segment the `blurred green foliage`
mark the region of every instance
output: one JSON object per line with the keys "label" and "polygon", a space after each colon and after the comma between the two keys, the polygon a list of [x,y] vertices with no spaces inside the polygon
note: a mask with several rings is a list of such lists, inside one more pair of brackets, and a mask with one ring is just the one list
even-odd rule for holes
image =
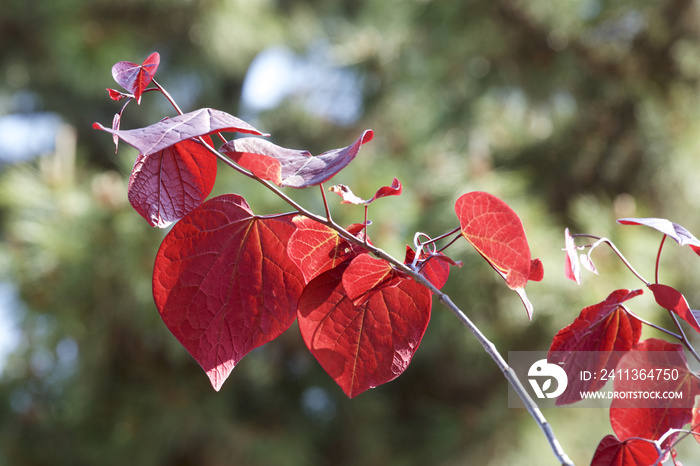
{"label": "blurred green foliage", "polygon": [[[335,178],[366,198],[397,175],[404,185],[404,195],[378,201],[370,208],[372,241],[399,257],[416,230],[436,236],[456,226],[452,204],[462,192],[484,189],[506,200],[522,216],[534,255],[545,261],[545,280],[527,288],[536,313],[529,323],[518,299],[463,241],[451,249],[451,256],[464,262],[444,288],[502,351],[547,350],[555,331],[571,322],[583,306],[603,300],[614,287],[639,287],[610,254],[596,255],[602,277],[587,276],[581,289],[563,279],[563,227],[611,237],[641,271],[651,276],[658,235],[633,227],[619,228],[613,220],[625,216],[664,216],[700,233],[697,157],[700,146],[698,4],[690,0],[453,1],[417,0],[342,1],[208,0],[110,1],[98,0],[34,1],[5,0],[0,17],[0,114],[47,110],[59,113],[67,125],[60,130],[56,150],[32,163],[2,167],[0,174],[0,279],[16,287],[20,300],[10,303],[21,335],[0,376],[0,464],[281,465],[555,464],[546,442],[526,412],[507,408],[506,381],[475,340],[436,302],[427,334],[408,371],[396,381],[348,401],[305,349],[296,329],[244,358],[219,394],[161,322],[150,295],[151,263],[164,232],[150,228],[126,203],[126,181],[135,153],[124,145],[116,156],[109,136],[89,128],[93,120],[108,124],[120,105],[109,100],[104,89],[115,86],[108,71],[117,60],[139,61],[155,50],[163,56],[157,78],[186,110],[209,105],[237,115],[246,70],[258,52],[282,44],[301,57],[313,49],[329,65],[352,69],[360,76],[363,112],[355,122],[342,126],[307,110],[304,95],[292,95],[275,108],[255,114],[255,125],[281,145],[319,152],[348,144],[367,127],[377,134],[350,167]],[[579,464],[589,461],[598,442],[610,429],[605,411],[558,409],[546,414],[568,454]],[[699,268],[685,250],[668,245],[663,276],[697,304],[700,292],[693,284]],[[278,199],[222,168],[215,191],[242,193],[257,213],[284,210]],[[154,92],[126,111],[123,128],[147,125],[173,112]],[[363,211],[329,196],[335,216],[345,222],[359,221]],[[634,311],[668,325],[646,296]],[[291,192],[306,205],[322,210],[317,190]]]}

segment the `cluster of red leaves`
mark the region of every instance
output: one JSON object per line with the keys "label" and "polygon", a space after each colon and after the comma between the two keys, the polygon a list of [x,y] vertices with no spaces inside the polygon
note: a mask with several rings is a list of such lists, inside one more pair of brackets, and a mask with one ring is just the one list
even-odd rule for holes
{"label": "cluster of red leaves", "polygon": [[[283,148],[257,136],[235,139],[215,150],[209,135],[230,132],[264,135],[244,121],[216,109],[198,109],[139,129],[121,130],[117,123],[108,128],[95,122],[94,127],[112,134],[140,151],[129,181],[128,194],[132,206],[153,226],[164,228],[175,223],[164,239],[156,257],[153,278],[153,296],[164,323],[205,371],[215,389],[219,390],[233,368],[250,351],[278,337],[297,320],[305,345],[349,398],[394,379],[406,369],[420,343],[430,319],[432,294],[445,284],[453,261],[441,253],[408,250],[404,268],[368,254],[371,244],[366,232],[367,223],[350,225],[341,235],[332,223],[296,213],[256,216],[242,197],[231,193],[206,200],[215,182],[217,159],[225,157],[255,178],[284,187],[302,188],[322,184],[348,165],[374,134],[368,129],[350,145],[315,156],[306,151]],[[462,195],[455,205],[462,234],[522,298],[532,312],[523,289],[528,281],[542,279],[542,263],[532,259],[520,218],[504,202],[489,194],[479,192]],[[121,61],[112,69],[115,78],[130,94],[109,90],[112,98],[140,99],[157,70],[158,56],[154,53],[141,65]],[[368,205],[377,199],[401,194],[402,184],[395,178],[391,185],[381,188],[366,202],[341,185],[333,189],[348,203]],[[415,280],[410,271],[418,272],[425,280]]]}
{"label": "cluster of red leaves", "polygon": [[[640,340],[642,333],[642,321],[627,308],[625,302],[643,293],[642,289],[633,290],[621,289],[612,292],[603,302],[584,308],[575,320],[556,334],[550,347],[549,361],[561,365],[567,373],[569,382],[566,390],[557,400],[557,405],[564,405],[580,401],[582,392],[596,392],[607,383],[599,377],[581,379],[580,372],[629,374],[633,370],[652,370],[656,373],[673,373],[679,375],[669,380],[621,377],[614,378],[613,390],[617,392],[633,392],[648,391],[652,386],[655,391],[682,393],[682,398],[661,399],[651,405],[640,406],[640,400],[633,398],[614,398],[609,412],[611,425],[615,434],[606,436],[599,444],[591,464],[598,466],[617,465],[621,466],[652,465],[669,454],[674,455],[673,443],[678,436],[677,430],[689,424],[692,432],[700,432],[700,415],[697,408],[691,405],[700,392],[700,375],[690,370],[681,344],[674,344],[655,338]],[[680,292],[668,285],[655,283],[646,285],[660,306],[678,316],[696,332],[700,332],[700,312],[690,308],[686,299]],[[700,241],[680,225],[658,218],[619,219],[622,225],[644,225],[655,229],[682,245],[689,245],[695,253],[700,254]],[[567,229],[565,233],[567,277],[580,283],[578,249]],[[595,272],[589,255],[582,255],[580,263]],[[694,437],[700,442],[700,434]]]}

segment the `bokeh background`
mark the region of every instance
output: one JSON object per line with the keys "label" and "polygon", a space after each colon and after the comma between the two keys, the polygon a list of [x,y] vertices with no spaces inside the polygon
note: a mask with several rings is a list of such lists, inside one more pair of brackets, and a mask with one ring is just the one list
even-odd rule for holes
{"label": "bokeh background", "polygon": [[[109,70],[117,60],[140,62],[154,50],[162,55],[157,78],[186,111],[213,106],[248,120],[283,146],[319,152],[349,144],[367,127],[376,137],[336,179],[366,198],[397,176],[404,184],[403,196],[379,200],[371,208],[373,242],[399,257],[417,230],[436,236],[457,226],[452,203],[465,191],[486,190],[504,199],[522,216],[534,256],[544,259],[545,280],[527,287],[536,312],[530,323],[518,299],[464,241],[449,250],[465,266],[454,270],[445,289],[502,352],[547,349],[555,332],[571,322],[583,306],[602,301],[614,288],[642,286],[607,250],[594,255],[601,276],[585,275],[582,287],[563,278],[563,228],[611,237],[641,272],[651,278],[660,235],[640,227],[620,227],[614,219],[631,216],[667,217],[700,235],[700,40],[700,4],[692,0],[339,0],[120,0],[3,0],[0,16],[0,465],[45,465],[543,465],[556,463],[542,434],[525,410],[507,408],[507,382],[473,337],[437,302],[424,341],[404,376],[349,401],[306,350],[296,328],[245,358],[217,394],[197,364],[164,327],[151,298],[150,279],[155,253],[165,232],[150,227],[126,202],[126,183],[136,152],[124,144],[116,155],[110,136],[90,128],[94,120],[108,125],[122,104],[109,100],[105,88],[116,87]],[[588,464],[599,440],[612,431],[605,410],[567,408],[544,412],[567,453],[578,464]],[[662,281],[682,289],[693,307],[700,305],[698,258],[688,250],[668,243],[664,249]],[[278,199],[222,167],[214,193],[235,192],[244,195],[258,214],[286,209]],[[123,129],[147,125],[174,113],[163,97],[149,92],[139,108],[132,102],[122,120]],[[642,296],[629,305],[644,318],[671,325],[649,296]],[[337,205],[331,197],[333,212],[342,222],[359,221],[362,208]],[[311,209],[322,210],[317,189],[289,192]],[[699,464],[700,447],[690,439],[681,448],[684,464]]]}

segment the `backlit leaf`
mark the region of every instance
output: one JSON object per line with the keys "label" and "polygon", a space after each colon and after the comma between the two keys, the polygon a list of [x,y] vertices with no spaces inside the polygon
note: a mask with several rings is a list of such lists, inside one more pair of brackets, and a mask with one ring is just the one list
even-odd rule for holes
{"label": "backlit leaf", "polygon": [[128,130],[117,130],[105,127],[99,123],[93,123],[93,128],[105,131],[117,136],[130,145],[134,147],[142,154],[147,155],[160,151],[185,140],[218,132],[231,132],[250,133],[260,135],[264,134],[244,121],[219,110],[208,108],[204,108],[173,117],[164,119],[157,123],[146,127]]}
{"label": "backlit leaf", "polygon": [[[362,304],[355,306],[343,288],[343,273],[348,266],[347,262],[318,276],[307,285],[299,301],[299,327],[305,344],[324,369],[351,399],[366,390],[393,380],[405,371],[420,343],[430,319],[431,295],[428,289],[396,271],[391,272],[381,286],[372,290]],[[357,257],[352,261],[368,256],[364,254]]]}
{"label": "backlit leaf", "polygon": [[331,150],[317,156],[312,156],[308,151],[287,149],[260,138],[242,138],[231,141],[223,145],[219,150],[234,161],[260,178],[271,181],[283,187],[303,188],[320,184],[328,180],[350,163],[358,153],[362,144],[369,142],[373,137],[372,130],[366,130],[354,143],[347,147]]}
{"label": "backlit leaf", "polygon": [[651,284],[648,287],[652,292],[657,303],[662,307],[675,313],[680,317],[691,325],[696,331],[700,332],[700,311],[691,310],[684,296],[679,292],[670,286],[659,284]]}
{"label": "backlit leaf", "polygon": [[[532,306],[528,299],[524,289],[531,276],[531,267],[533,263],[524,229],[520,218],[506,203],[495,196],[484,192],[471,192],[461,196],[455,203],[455,211],[460,222],[461,232],[465,238],[491,265],[505,280],[507,285],[518,293],[525,306],[529,318],[532,319]],[[541,278],[543,271],[541,261],[535,266],[539,268],[532,276]]]}
{"label": "backlit leaf", "polygon": [[647,440],[632,438],[621,442],[613,435],[607,435],[600,442],[595,452],[590,466],[640,466],[645,465],[650,466],[657,462],[659,455],[653,442]]}
{"label": "backlit leaf", "polygon": [[[185,140],[158,152],[147,155],[139,154],[133,168],[128,187],[128,198],[131,204],[152,226],[164,228],[183,217],[203,202],[212,190],[216,178],[217,160],[203,145],[195,140]],[[211,139],[206,137],[207,142],[211,145]]]}
{"label": "backlit leaf", "polygon": [[455,210],[460,222],[462,234],[472,245],[492,266],[503,274],[509,287],[513,289],[524,288],[527,283],[530,273],[531,259],[529,247],[520,218],[506,203],[491,194],[483,192],[472,192],[463,195],[456,201]]}
{"label": "backlit leaf", "polygon": [[215,389],[219,390],[233,368],[249,351],[270,341],[285,331],[294,322],[299,297],[304,285],[301,273],[287,255],[286,244],[295,228],[291,220],[292,215],[264,217],[254,215],[243,198],[233,193],[208,200],[177,223],[165,238],[157,254],[153,278],[153,292],[157,307],[167,327],[203,368]]}
{"label": "backlit leaf", "polygon": [[[361,253],[368,252],[364,248],[350,243],[339,236],[336,231],[325,225],[305,217],[296,217],[292,220],[297,228],[291,236],[287,246],[287,251],[290,258],[299,268],[302,272],[307,283],[320,274],[337,266]],[[364,225],[357,224],[349,226],[348,231],[359,236],[359,240],[364,238]]]}
{"label": "backlit leaf", "polygon": [[354,258],[348,266],[343,274],[342,283],[348,297],[352,300],[353,304],[358,305],[367,301],[376,290],[380,289],[395,277],[397,272],[393,269],[389,263],[381,259],[376,259],[369,255],[361,255]]}
{"label": "backlit leaf", "polygon": [[[115,81],[125,89],[133,94],[140,105],[141,95],[151,81],[157,70],[160,61],[160,57],[158,53],[154,52],[146,58],[141,65],[126,61],[116,63],[112,68],[112,75]],[[110,96],[114,98],[112,93],[110,91]]]}
{"label": "backlit leaf", "polygon": [[574,322],[557,333],[549,349],[548,362],[561,365],[568,375],[570,382],[565,392],[557,398],[556,405],[568,404],[581,400],[581,391],[597,391],[606,383],[601,377],[582,380],[579,374],[583,371],[600,374],[603,369],[610,371],[616,367],[622,353],[629,350],[640,340],[642,327],[641,323],[626,312],[621,303],[641,294],[643,290],[634,290],[620,289],[610,294],[606,300],[600,303],[584,308]]}
{"label": "backlit leaf", "polygon": [[[681,344],[673,344],[661,339],[650,338],[637,343],[634,348],[623,357],[618,364],[617,369],[624,374],[642,370],[647,372],[651,369],[670,374],[675,370],[678,377],[655,377],[652,381],[647,377],[616,377],[613,386],[615,391],[631,393],[649,392],[656,393],[673,392],[682,393],[681,398],[657,397],[643,400],[631,397],[613,399],[610,409],[610,419],[613,430],[619,439],[626,439],[632,437],[639,437],[657,440],[671,428],[680,428],[691,421],[693,404],[696,395],[700,394],[700,381],[689,369]],[[663,444],[668,446],[678,434],[673,434]]]}

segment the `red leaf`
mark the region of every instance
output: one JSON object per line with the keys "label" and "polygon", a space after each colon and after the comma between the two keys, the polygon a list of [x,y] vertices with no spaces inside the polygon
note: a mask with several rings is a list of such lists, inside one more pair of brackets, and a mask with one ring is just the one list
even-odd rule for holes
{"label": "red leaf", "polygon": [[472,245],[493,267],[504,275],[507,284],[511,289],[524,288],[530,275],[531,259],[529,247],[521,221],[517,214],[504,202],[493,195],[483,192],[472,192],[462,195],[456,202],[455,209],[460,222],[462,234]]}
{"label": "red leaf", "polygon": [[255,216],[243,198],[232,193],[207,201],[177,223],[164,239],[156,258],[153,280],[153,291],[156,304],[167,327],[204,369],[214,388],[219,390],[235,365],[250,351],[277,337],[289,327],[295,319],[298,300],[303,288],[303,280],[300,272],[287,256],[286,244],[294,229],[290,215],[270,217]]}
{"label": "red leaf", "polygon": [[580,271],[580,266],[578,258],[578,251],[573,238],[570,233],[568,228],[565,229],[565,248],[566,252],[565,261],[565,277],[574,281],[578,284],[581,284]]}
{"label": "red leaf", "polygon": [[[462,195],[456,202],[455,208],[463,236],[505,280],[507,285],[518,293],[525,307],[529,319],[532,319],[533,308],[523,288],[531,278],[541,278],[544,272],[541,261],[531,259],[529,247],[523,226],[519,217],[505,202],[490,194],[483,192],[473,192]],[[537,270],[530,271],[533,264]]]}
{"label": "red leaf", "polygon": [[613,435],[607,435],[600,442],[595,452],[590,466],[633,466],[652,465],[657,462],[659,455],[653,442],[642,439],[628,439],[621,442]]}
{"label": "red leaf", "polygon": [[[696,395],[700,393],[700,381],[691,372],[687,364],[682,345],[669,343],[663,340],[651,338],[640,342],[619,361],[617,368],[622,373],[630,373],[634,371],[655,369],[675,371],[679,374],[678,378],[666,380],[662,377],[655,377],[653,381],[645,377],[617,377],[613,385],[615,392],[682,392],[682,398],[663,398],[643,400],[645,407],[639,407],[642,403],[639,398],[614,398],[610,408],[610,417],[612,428],[619,439],[626,439],[632,437],[640,437],[654,440],[658,439],[671,428],[680,428],[692,419],[692,403]],[[665,445],[669,445],[678,434],[673,434],[665,441]]]}
{"label": "red leaf", "polygon": [[204,108],[171,118],[167,118],[147,127],[128,130],[118,130],[107,128],[99,123],[93,123],[93,128],[105,131],[117,136],[127,143],[134,147],[141,153],[145,155],[160,151],[185,140],[218,132],[232,132],[249,133],[261,135],[263,134],[242,120],[219,110],[208,108]]}
{"label": "red leaf", "polygon": [[364,254],[356,257],[352,260],[343,274],[342,281],[343,287],[348,297],[355,305],[359,305],[365,302],[371,297],[373,293],[385,286],[394,278],[397,272],[393,268],[387,261],[380,259],[376,259],[369,255]]}
{"label": "red leaf", "polygon": [[348,186],[342,184],[330,187],[329,190],[339,195],[343,198],[342,204],[369,205],[377,199],[382,197],[400,195],[402,191],[402,186],[400,182],[397,178],[394,178],[391,186],[386,186],[379,189],[372,198],[368,200],[364,200],[358,197],[352,192]]}
{"label": "red leaf", "polygon": [[616,221],[619,223],[625,225],[642,225],[650,227],[659,231],[672,238],[680,245],[688,245],[697,253],[700,246],[700,241],[686,229],[680,225],[663,218],[623,218]]}
{"label": "red leaf", "polygon": [[[449,277],[450,265],[454,265],[461,266],[448,257],[441,253],[429,253],[422,251],[418,264],[420,268],[419,273],[432,283],[436,288],[441,289],[445,284]],[[407,245],[404,264],[413,264],[415,257],[415,253],[411,247]]]}
{"label": "red leaf", "polygon": [[373,137],[372,130],[366,130],[354,143],[346,147],[329,151],[317,156],[312,156],[308,151],[283,148],[263,139],[257,138],[242,138],[231,141],[223,145],[219,150],[241,166],[249,170],[259,177],[274,182],[280,186],[287,187],[302,188],[320,184],[328,180],[350,163],[356,156],[362,144],[369,142]]}
{"label": "red leaf", "polygon": [[531,261],[530,271],[528,277],[528,281],[534,281],[538,282],[543,280],[544,276],[544,267],[542,262],[540,258],[536,258]]}
{"label": "red leaf", "polygon": [[[128,197],[131,204],[152,226],[164,228],[186,215],[203,202],[211,191],[215,183],[217,167],[216,157],[195,140],[186,140],[158,152],[147,155],[139,154],[131,174],[128,189]],[[207,142],[211,145],[211,139],[206,137]]]}
{"label": "red leaf", "polygon": [[112,68],[112,75],[115,81],[125,89],[133,94],[140,105],[141,95],[151,81],[157,70],[160,60],[159,53],[155,52],[145,59],[142,65],[130,62],[124,61],[116,63]]}
{"label": "red leaf", "polygon": [[611,370],[615,368],[620,358],[619,352],[629,351],[640,339],[642,327],[639,321],[629,316],[622,306],[623,302],[643,293],[642,290],[619,289],[611,293],[605,301],[583,309],[573,323],[558,332],[555,336],[549,350],[548,361],[554,364],[560,364],[567,373],[570,382],[565,392],[557,398],[556,405],[568,404],[581,400],[581,391],[598,391],[606,382],[599,377],[586,381],[580,379],[579,374],[584,370],[600,374],[602,369]]}
{"label": "red leaf", "polygon": [[652,284],[647,287],[653,292],[656,301],[661,307],[674,312],[680,317],[691,325],[696,331],[700,332],[700,311],[691,310],[684,296],[679,292],[670,286],[659,284]]}
{"label": "red leaf", "polygon": [[123,100],[125,98],[130,97],[129,95],[122,92],[114,89],[108,88],[107,90],[109,94],[110,99],[117,101]]}
{"label": "red leaf", "polygon": [[[352,244],[340,237],[336,231],[325,225],[305,217],[295,217],[293,221],[297,228],[291,236],[287,245],[288,256],[301,270],[307,283],[320,274],[337,266],[361,253],[366,252],[364,248]],[[361,233],[365,225],[354,225],[347,229],[354,234]]]}
{"label": "red leaf", "polygon": [[[352,398],[369,389],[393,380],[405,371],[420,343],[430,319],[431,295],[427,288],[395,271],[391,272],[381,288],[369,292],[368,298],[360,305],[354,305],[344,290],[342,276],[348,265],[341,265],[322,274],[308,284],[299,301],[299,327],[305,344],[324,369],[343,390],[348,397]],[[364,254],[355,258],[352,262],[368,256]]]}

